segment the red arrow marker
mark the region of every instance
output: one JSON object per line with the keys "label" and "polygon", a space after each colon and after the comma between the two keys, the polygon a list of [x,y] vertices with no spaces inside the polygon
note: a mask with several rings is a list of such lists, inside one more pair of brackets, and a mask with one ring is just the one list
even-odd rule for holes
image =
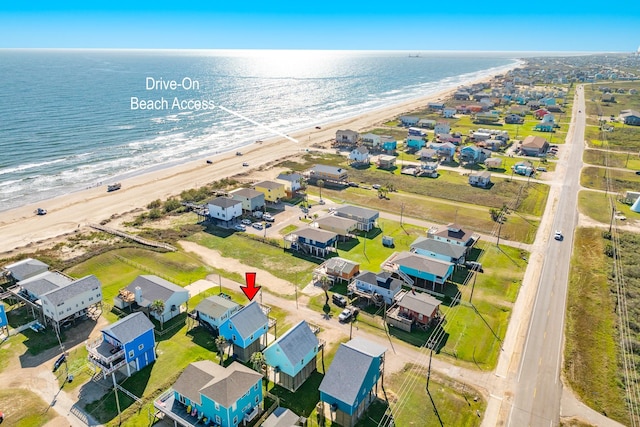
{"label": "red arrow marker", "polygon": [[241,286],[241,289],[251,302],[259,290],[260,290],[261,286],[255,286],[256,272],[246,272],[245,275],[247,286]]}

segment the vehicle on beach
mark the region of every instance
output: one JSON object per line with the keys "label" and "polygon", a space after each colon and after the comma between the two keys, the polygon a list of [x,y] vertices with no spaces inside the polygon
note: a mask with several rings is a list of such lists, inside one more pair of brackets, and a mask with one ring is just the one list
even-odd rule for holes
{"label": "vehicle on beach", "polygon": [[38,215],[45,215],[47,214],[47,210],[43,208],[37,208],[36,213]]}
{"label": "vehicle on beach", "polygon": [[244,167],[248,167],[250,165],[246,162],[245,162],[241,165]]}
{"label": "vehicle on beach", "polygon": [[107,186],[107,191],[110,192],[115,191],[121,189],[121,183],[115,183]]}
{"label": "vehicle on beach", "polygon": [[237,157],[238,156],[242,156],[242,152],[239,151],[235,153]]}
{"label": "vehicle on beach", "polygon": [[211,160],[206,160],[206,163],[209,164],[213,164],[213,161]]}
{"label": "vehicle on beach", "polygon": [[556,230],[554,234],[554,239],[560,241],[561,241],[565,238],[564,237],[561,231],[557,230]]}
{"label": "vehicle on beach", "polygon": [[321,128],[321,126],[317,126],[314,128],[320,130]]}

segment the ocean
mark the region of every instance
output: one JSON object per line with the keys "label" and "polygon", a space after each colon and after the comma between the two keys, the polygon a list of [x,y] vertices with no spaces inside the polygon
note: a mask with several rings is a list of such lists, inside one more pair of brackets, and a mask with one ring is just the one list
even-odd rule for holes
{"label": "ocean", "polygon": [[462,85],[466,82],[506,70],[518,63],[518,53],[504,53],[327,51],[170,51],[39,50],[0,50],[0,76],[3,86],[0,99],[0,211],[10,209],[164,167],[239,148],[255,141],[334,121]]}

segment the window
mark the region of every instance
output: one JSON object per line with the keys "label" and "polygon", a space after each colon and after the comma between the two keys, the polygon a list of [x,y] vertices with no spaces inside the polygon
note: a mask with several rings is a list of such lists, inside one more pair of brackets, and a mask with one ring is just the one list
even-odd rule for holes
{"label": "window", "polygon": [[238,421],[238,417],[236,415],[233,419],[233,424],[234,426],[237,425]]}
{"label": "window", "polygon": [[134,350],[130,350],[129,353],[129,358],[133,358],[134,356]]}
{"label": "window", "polygon": [[251,341],[252,340],[254,339],[254,335],[252,334],[250,337]]}
{"label": "window", "polygon": [[257,382],[254,386],[254,390],[256,390],[257,392],[258,388],[258,384]]}
{"label": "window", "polygon": [[259,397],[257,396],[255,396],[255,403],[258,404],[259,402]]}
{"label": "window", "polygon": [[234,335],[236,334],[232,335],[232,339],[235,343],[236,340],[236,336]]}
{"label": "window", "polygon": [[180,400],[178,401],[184,404],[186,404],[185,399],[185,397],[183,395],[179,394],[178,396],[179,396],[178,400]]}
{"label": "window", "polygon": [[92,301],[93,299],[93,297],[89,297],[89,301]]}
{"label": "window", "polygon": [[[220,409],[219,404],[220,403],[215,402],[215,410],[219,410]],[[220,422],[218,421],[217,421],[218,423]]]}
{"label": "window", "polygon": [[63,315],[63,313],[65,312],[61,311],[57,314],[62,315]]}
{"label": "window", "polygon": [[68,307],[67,310],[67,312],[71,311],[71,307]]}
{"label": "window", "polygon": [[140,344],[138,347],[138,350],[141,351],[143,350],[144,346],[144,344]]}
{"label": "window", "polygon": [[[233,403],[232,408],[231,408],[233,412],[234,410],[234,413],[237,409],[237,403]],[[237,423],[237,421],[234,421],[234,423]]]}
{"label": "window", "polygon": [[221,419],[219,415],[216,415],[215,417],[215,421],[217,424],[221,424]]}

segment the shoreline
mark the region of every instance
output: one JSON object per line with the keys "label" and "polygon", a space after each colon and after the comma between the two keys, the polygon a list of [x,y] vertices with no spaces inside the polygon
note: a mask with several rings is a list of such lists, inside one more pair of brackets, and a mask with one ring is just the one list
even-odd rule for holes
{"label": "shoreline", "polygon": [[[333,140],[338,129],[350,128],[360,132],[378,125],[391,118],[423,108],[429,102],[450,97],[457,87],[491,80],[497,75],[517,67],[517,63],[493,73],[440,91],[323,125],[322,129],[308,128],[293,132],[289,136],[298,140],[298,144],[278,136],[242,147],[243,156],[236,156],[234,150],[189,161],[182,164],[141,173],[122,180],[122,188],[114,192],[107,192],[106,185],[88,188],[64,195],[0,212],[0,253],[5,254],[74,232],[89,223],[98,223],[103,220],[143,208],[152,201],[178,195],[181,191],[245,172],[251,172],[266,164],[297,154],[313,145]],[[37,216],[34,211],[40,206],[48,210],[47,215]],[[213,163],[208,165],[204,159],[211,159]],[[249,164],[249,168],[241,166],[245,162]]]}

